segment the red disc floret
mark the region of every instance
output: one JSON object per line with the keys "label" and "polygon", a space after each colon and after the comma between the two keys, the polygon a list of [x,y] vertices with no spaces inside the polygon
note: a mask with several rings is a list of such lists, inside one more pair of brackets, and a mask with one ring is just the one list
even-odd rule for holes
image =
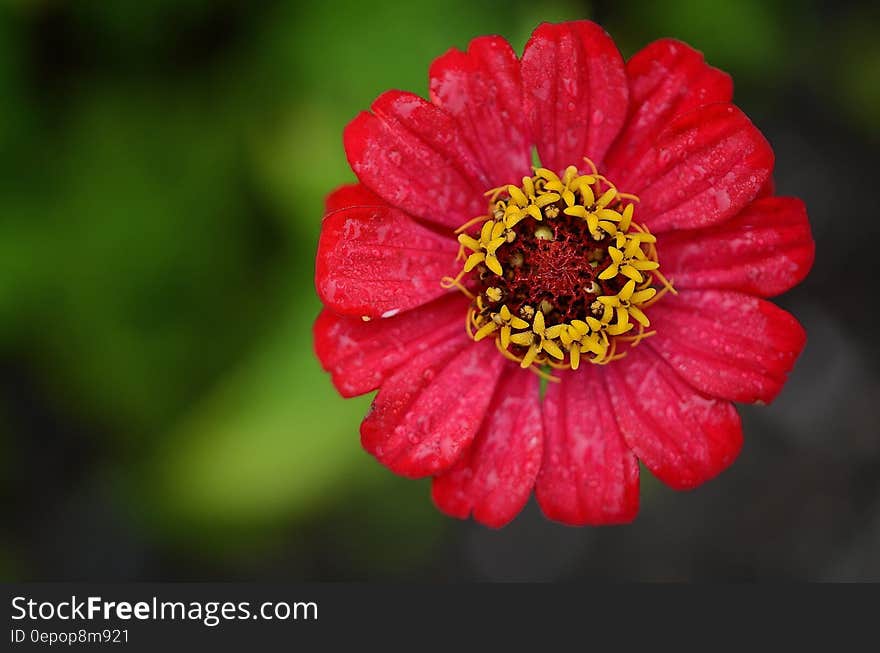
{"label": "red disc floret", "polygon": [[[539,222],[528,220],[519,223],[512,230],[516,237],[497,251],[505,275],[499,277],[484,269],[479,274],[477,291],[488,299],[486,306],[491,309],[504,304],[516,315],[522,315],[524,307],[543,310],[549,324],[568,322],[574,319],[583,319],[590,314],[590,306],[598,296],[618,294],[625,280],[617,277],[607,280],[599,279],[599,273],[610,264],[608,249],[613,239],[607,235],[601,241],[591,237],[586,220],[563,214],[565,204],[561,201],[544,210],[545,216],[557,208],[558,215]],[[485,292],[490,286],[501,290],[496,301],[492,301]]]}

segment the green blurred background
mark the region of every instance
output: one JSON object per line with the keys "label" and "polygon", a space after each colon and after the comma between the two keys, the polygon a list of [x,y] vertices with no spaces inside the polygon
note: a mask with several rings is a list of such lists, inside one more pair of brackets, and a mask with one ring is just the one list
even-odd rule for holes
{"label": "green blurred background", "polygon": [[[545,2],[304,2],[208,0],[4,0],[0,6],[0,494],[5,518],[0,534],[0,579],[297,579],[818,578],[880,578],[880,449],[871,404],[880,396],[876,344],[871,345],[873,307],[858,299],[868,290],[877,205],[868,198],[852,224],[840,230],[841,208],[872,186],[880,134],[880,13],[871,2]],[[479,34],[503,33],[519,51],[538,22],[593,16],[613,34],[627,57],[650,39],[672,35],[688,41],[735,77],[737,101],[767,133],[777,150],[779,191],[807,198],[821,256],[810,282],[782,302],[806,322],[812,341],[783,396],[771,408],[745,412],[748,443],[738,466],[696,494],[674,494],[644,475],[642,516],[634,526],[604,530],[570,529],[546,523],[532,504],[510,528],[497,533],[439,516],[429,500],[429,483],[397,479],[360,450],[357,427],[370,399],[341,400],[312,354],[311,325],[319,309],[311,280],[323,198],[332,187],[352,179],[340,137],[345,123],[388,87],[425,93],[431,59]],[[854,281],[838,283],[842,264]]]}

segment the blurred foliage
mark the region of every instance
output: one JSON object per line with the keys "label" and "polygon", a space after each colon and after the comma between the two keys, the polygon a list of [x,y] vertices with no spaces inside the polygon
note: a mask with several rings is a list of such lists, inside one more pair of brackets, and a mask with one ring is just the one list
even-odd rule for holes
{"label": "blurred foliage", "polygon": [[791,44],[785,41],[792,32],[784,24],[799,19],[795,9],[804,3],[791,3],[791,11],[781,11],[785,6],[779,2],[733,1],[708,3],[704,0],[667,0],[661,3],[648,0],[635,0],[622,4],[622,17],[632,29],[626,31],[618,41],[634,50],[647,41],[663,37],[678,38],[709,54],[709,60],[721,69],[737,71],[737,77],[760,77],[763,81],[778,74],[788,63],[787,53]]}
{"label": "blurred foliage", "polygon": [[[872,32],[877,16],[854,12],[832,26],[846,65],[828,71],[827,50],[813,47],[829,29],[812,3],[744,1],[712,4],[693,0],[585,4],[572,1],[396,2],[385,0],[318,3],[219,0],[15,1],[0,7],[0,324],[0,351],[7,368],[7,387],[30,378],[27,402],[8,395],[0,406],[0,469],[8,481],[12,469],[33,463],[17,444],[35,436],[26,411],[50,412],[101,451],[94,476],[112,479],[117,499],[137,527],[222,554],[233,537],[245,544],[304,525],[321,530],[321,514],[337,528],[341,556],[382,568],[382,557],[428,556],[444,522],[430,506],[426,484],[404,482],[383,471],[360,450],[357,427],[370,399],[341,401],[312,354],[310,329],[319,307],[312,288],[313,264],[323,198],[332,187],[353,179],[340,144],[343,125],[384,90],[396,87],[425,94],[430,60],[482,33],[502,33],[520,50],[536,23],[595,15],[603,20],[627,54],[659,35],[677,36],[704,50],[712,63],[731,71],[746,90],[778,83],[811,89],[866,134],[877,135],[880,50]],[[0,540],[0,570],[16,557]],[[835,91],[816,82],[815,70],[827,70]]]}
{"label": "blurred foliage", "polygon": [[870,7],[857,7],[850,10],[834,28],[835,42],[840,44],[840,61],[830,57],[825,65],[839,74],[829,76],[835,83],[825,91],[837,101],[837,108],[842,114],[850,117],[852,121],[876,140],[880,140],[880,42],[875,31],[880,23],[880,6],[875,5]]}

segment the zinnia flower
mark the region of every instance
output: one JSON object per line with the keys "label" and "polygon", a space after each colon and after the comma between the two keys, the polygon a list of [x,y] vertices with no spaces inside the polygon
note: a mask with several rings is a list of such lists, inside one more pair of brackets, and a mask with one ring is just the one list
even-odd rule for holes
{"label": "zinnia flower", "polygon": [[685,43],[667,39],[651,43],[625,63],[611,38],[593,22],[539,25],[519,59],[503,37],[475,38],[466,52],[451,49],[430,67],[430,102],[407,92],[387,91],[345,128],[344,150],[359,181],[329,195],[317,254],[316,287],[325,307],[314,327],[316,353],[343,397],[379,390],[361,427],[362,446],[392,471],[411,478],[433,477],[432,496],[441,511],[498,528],[518,514],[533,490],[546,517],[568,524],[608,524],[632,521],[639,505],[639,462],[672,488],[691,489],[717,475],[735,460],[742,443],[741,421],[732,402],[768,403],[778,394],[806,339],[795,317],[765,300],[800,283],[811,267],[815,250],[803,202],[773,195],[773,149],[747,117],[732,103],[732,80]]}

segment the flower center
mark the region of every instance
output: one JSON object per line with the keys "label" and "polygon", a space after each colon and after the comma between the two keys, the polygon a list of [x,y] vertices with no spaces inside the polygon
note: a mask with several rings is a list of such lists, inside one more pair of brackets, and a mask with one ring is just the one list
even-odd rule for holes
{"label": "flower center", "polygon": [[587,160],[593,173],[581,174],[571,165],[560,176],[546,168],[536,168],[532,177],[523,177],[521,186],[508,185],[488,191],[488,214],[473,219],[457,230],[463,269],[456,278],[443,278],[444,287],[456,286],[473,300],[467,319],[467,331],[476,342],[492,335],[501,354],[553,380],[545,368],[577,369],[583,360],[602,365],[625,356],[627,348],[654,334],[645,310],[673,287],[660,272],[654,236],[644,226],[632,221],[638,197],[620,191]]}

